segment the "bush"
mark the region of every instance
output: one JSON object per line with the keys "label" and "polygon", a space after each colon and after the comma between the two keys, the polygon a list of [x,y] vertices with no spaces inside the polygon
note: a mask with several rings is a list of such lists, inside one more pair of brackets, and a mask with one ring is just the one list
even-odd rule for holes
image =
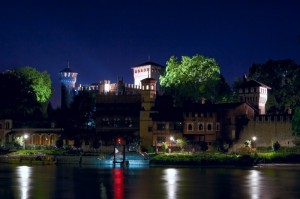
{"label": "bush", "polygon": [[60,137],[57,141],[56,139],[56,147],[58,148],[62,148],[63,146],[63,141]]}
{"label": "bush", "polygon": [[206,142],[201,142],[200,145],[201,150],[203,151],[207,151],[208,147]]}
{"label": "bush", "polygon": [[167,152],[168,148],[168,144],[165,142],[163,142],[161,147],[163,151],[163,152]]}
{"label": "bush", "polygon": [[276,143],[273,143],[272,147],[273,151],[277,152],[280,148],[280,145],[278,141],[274,142]]}
{"label": "bush", "polygon": [[148,146],[146,147],[147,153],[154,153],[155,150],[154,149],[152,146]]}
{"label": "bush", "polygon": [[254,152],[250,147],[245,147],[247,146],[243,147],[242,147],[238,149],[238,154],[243,156],[244,155],[249,155]]}

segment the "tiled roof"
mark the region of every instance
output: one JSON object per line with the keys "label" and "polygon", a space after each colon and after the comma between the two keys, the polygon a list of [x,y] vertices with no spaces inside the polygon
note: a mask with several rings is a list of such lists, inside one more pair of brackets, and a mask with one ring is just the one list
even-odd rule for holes
{"label": "tiled roof", "polygon": [[147,61],[147,62],[142,63],[135,66],[133,67],[136,67],[150,65],[162,67],[165,67],[161,65],[151,61]]}
{"label": "tiled roof", "polygon": [[242,88],[249,87],[247,88],[251,87],[255,87],[259,86],[269,89],[270,89],[272,88],[258,81],[254,80],[247,80],[243,82],[241,86]]}
{"label": "tiled roof", "polygon": [[65,68],[59,72],[66,72],[77,73],[71,69],[67,67],[68,68]]}

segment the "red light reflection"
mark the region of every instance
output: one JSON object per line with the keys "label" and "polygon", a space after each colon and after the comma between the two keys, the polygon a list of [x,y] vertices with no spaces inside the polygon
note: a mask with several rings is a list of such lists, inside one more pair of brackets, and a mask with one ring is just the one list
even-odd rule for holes
{"label": "red light reflection", "polygon": [[114,191],[114,199],[123,199],[124,197],[124,193],[123,195],[124,189],[124,183],[123,185],[124,179],[124,173],[123,169],[119,168],[119,169],[114,168],[116,169],[113,169],[113,181],[114,185],[113,183]]}

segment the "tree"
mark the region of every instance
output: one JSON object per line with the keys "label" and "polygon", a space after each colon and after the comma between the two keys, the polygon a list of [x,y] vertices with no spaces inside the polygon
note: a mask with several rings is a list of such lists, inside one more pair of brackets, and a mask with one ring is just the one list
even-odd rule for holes
{"label": "tree", "polygon": [[168,144],[166,142],[162,142],[162,143],[161,147],[163,152],[166,153],[168,149]]}
{"label": "tree", "polygon": [[65,124],[66,129],[72,129],[72,131],[77,130],[85,130],[89,131],[95,129],[95,97],[93,93],[83,90],[85,91],[79,91],[77,95],[74,98],[66,117],[67,118]]}
{"label": "tree", "polygon": [[26,79],[30,83],[29,86],[33,92],[36,98],[36,101],[40,103],[43,103],[48,102],[51,96],[52,92],[51,80],[50,77],[46,71],[40,72],[39,72],[34,68],[28,66],[26,67],[20,68],[17,72]]}
{"label": "tree", "polygon": [[[171,93],[176,101],[180,103],[185,100],[189,100],[196,101],[201,98],[205,98],[209,100],[216,101],[213,97],[216,94],[210,91],[216,91],[217,84],[221,88],[224,84],[224,78],[220,78],[220,68],[217,63],[213,58],[210,58],[199,55],[196,55],[191,58],[187,56],[182,56],[180,62],[177,57],[173,56],[167,61],[167,65],[165,73],[160,77],[160,82],[162,86],[166,87],[166,92]],[[221,79],[221,83],[217,82]]]}
{"label": "tree", "polygon": [[300,65],[297,65],[293,60],[288,59],[284,60],[280,60],[276,61],[270,60],[262,64],[253,64],[249,69],[248,77],[252,79],[256,80],[273,88],[269,91],[268,99],[266,107],[268,113],[285,113],[289,109],[293,110],[298,106],[300,106]]}
{"label": "tree", "polygon": [[278,141],[277,141],[273,143],[272,146],[273,151],[277,152],[280,148],[280,145]]}
{"label": "tree", "polygon": [[300,107],[297,107],[294,113],[292,120],[292,129],[294,134],[298,136],[300,135]]}
{"label": "tree", "polygon": [[207,100],[212,103],[225,103],[234,102],[235,100],[234,96],[233,98],[233,93],[231,88],[226,81],[223,75],[220,74],[218,79],[216,80],[209,81],[207,85],[206,86],[205,92],[203,94],[204,98]]}
{"label": "tree", "polygon": [[184,148],[187,144],[188,140],[184,137],[180,139],[178,139],[177,138],[176,143],[180,148],[183,153],[184,149]]}
{"label": "tree", "polygon": [[51,82],[49,75],[45,72],[40,73],[33,68],[29,67],[26,67],[18,69],[4,71],[4,72],[0,74],[0,86],[1,92],[5,94],[5,97],[0,97],[0,116],[15,119],[24,119],[30,117],[40,118],[46,111],[47,103],[51,96],[52,91]]}
{"label": "tree", "polygon": [[208,150],[208,146],[206,142],[201,142],[200,145],[201,150],[204,152]]}

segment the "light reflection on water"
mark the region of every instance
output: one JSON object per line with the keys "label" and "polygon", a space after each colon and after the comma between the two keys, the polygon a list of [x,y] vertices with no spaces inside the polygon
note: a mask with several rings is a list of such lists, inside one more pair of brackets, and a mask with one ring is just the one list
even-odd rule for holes
{"label": "light reflection on water", "polygon": [[165,184],[165,189],[167,193],[167,198],[170,199],[175,199],[176,197],[178,181],[178,171],[176,169],[172,168],[168,169],[165,169],[164,172],[164,176],[161,177],[166,181]]}
{"label": "light reflection on water", "polygon": [[248,199],[271,198],[300,198],[300,192],[298,179],[300,178],[300,167],[284,168],[286,167],[274,168],[116,168],[65,166],[26,166],[0,165],[0,199],[23,199],[40,198],[47,199],[62,198],[66,199],[81,198],[121,199],[125,198],[134,199],[144,199],[151,198],[163,199],[216,198],[244,198]]}
{"label": "light reflection on water", "polygon": [[249,182],[249,188],[251,199],[257,199],[262,197],[260,197],[261,181],[261,172],[256,170],[250,170],[248,175],[247,178]]}
{"label": "light reflection on water", "polygon": [[21,197],[19,198],[24,199],[28,199],[29,197],[29,192],[31,185],[31,173],[32,168],[28,166],[19,166],[21,167],[17,167],[16,171],[17,175],[17,179],[19,184],[18,189],[19,187],[19,192]]}

